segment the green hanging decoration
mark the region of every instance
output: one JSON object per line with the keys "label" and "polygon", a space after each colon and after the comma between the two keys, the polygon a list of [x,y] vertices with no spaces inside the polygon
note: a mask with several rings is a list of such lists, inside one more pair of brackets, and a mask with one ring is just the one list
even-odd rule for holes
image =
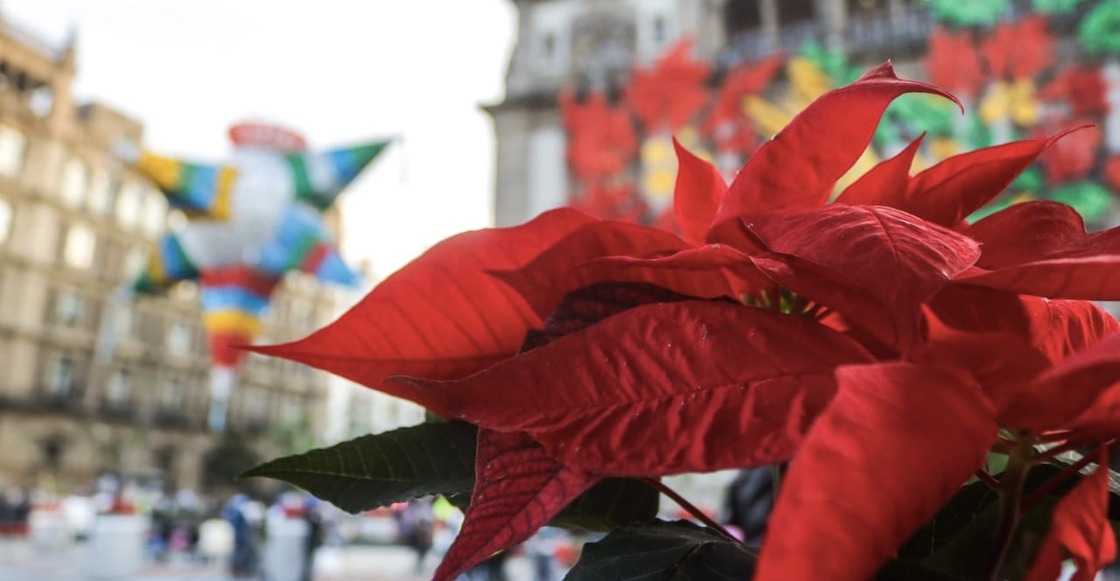
{"label": "green hanging decoration", "polygon": [[1082,20],[1079,30],[1079,35],[1082,43],[1087,51],[1093,54],[1105,53],[1112,54],[1120,54],[1120,1],[1113,0],[1100,3]]}
{"label": "green hanging decoration", "polygon": [[800,55],[814,64],[831,79],[834,86],[843,86],[854,82],[864,72],[861,68],[853,65],[842,51],[827,49],[815,40],[810,40],[801,45]]}
{"label": "green hanging decoration", "polygon": [[914,130],[915,134],[925,131],[931,136],[948,136],[952,134],[955,117],[962,114],[956,105],[944,99],[935,96],[920,94],[898,99],[892,105],[890,110],[908,123]]}
{"label": "green hanging decoration", "polygon": [[1016,196],[1006,192],[994,200],[969,215],[967,219],[969,223],[974,223],[988,216],[1006,208],[1016,202]]}
{"label": "green hanging decoration", "polygon": [[1021,172],[1012,183],[1011,188],[1014,191],[1038,192],[1043,188],[1045,182],[1042,171],[1037,167],[1032,166]]}
{"label": "green hanging decoration", "polygon": [[1070,13],[1081,4],[1084,0],[1032,0],[1032,7],[1034,11],[1046,13],[1053,13],[1066,14]]}
{"label": "green hanging decoration", "polygon": [[882,122],[878,126],[874,138],[876,145],[894,144],[914,139],[923,132],[927,134],[927,138],[951,136],[953,131],[953,117],[961,114],[955,105],[941,98],[923,94],[911,94],[896,100],[889,106]]}
{"label": "green hanging decoration", "polygon": [[877,127],[873,136],[873,142],[876,146],[883,147],[891,144],[904,143],[905,138],[903,130],[901,126],[888,116],[885,115]]}
{"label": "green hanging decoration", "polygon": [[1009,7],[1009,0],[925,0],[926,3],[931,5],[936,19],[942,21],[961,26],[973,26],[977,25],[986,26],[994,25],[1006,12]]}
{"label": "green hanging decoration", "polygon": [[1098,183],[1086,181],[1068,184],[1062,186],[1048,193],[1047,198],[1059,202],[1067,204],[1077,210],[1086,221],[1098,223],[1104,219],[1112,204],[1112,196],[1106,188]]}

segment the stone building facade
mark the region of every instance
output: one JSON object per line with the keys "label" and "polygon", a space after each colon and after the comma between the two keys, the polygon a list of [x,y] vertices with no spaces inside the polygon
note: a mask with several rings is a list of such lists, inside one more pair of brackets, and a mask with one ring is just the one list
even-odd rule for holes
{"label": "stone building facade", "polygon": [[897,61],[913,54],[923,46],[934,23],[928,6],[918,0],[514,0],[520,16],[518,38],[507,72],[506,98],[501,103],[486,107],[494,120],[497,137],[497,162],[495,208],[496,223],[501,226],[523,222],[541,211],[565,203],[571,193],[565,162],[565,134],[557,104],[557,93],[565,87],[580,92],[591,90],[617,91],[624,86],[632,67],[647,67],[683,36],[693,39],[693,56],[714,63],[716,74],[738,62],[755,60],[779,51],[795,52],[809,39],[829,48],[841,50],[855,57],[892,54]]}
{"label": "stone building facade", "polygon": [[[97,103],[76,104],[71,90],[77,70],[74,45],[50,46],[0,15],[0,443],[0,487],[36,488],[64,495],[107,474],[170,488],[200,488],[205,455],[221,437],[206,430],[209,358],[198,305],[197,289],[183,284],[166,297],[127,299],[120,293],[138,272],[161,231],[183,218],[170,211],[162,195],[111,154],[121,142],[143,143],[143,126],[129,115]],[[328,376],[291,363],[254,356],[242,368],[230,407],[230,427],[262,456],[289,453],[323,431]],[[290,276],[277,292],[261,338],[262,342],[296,339],[332,320],[351,298],[299,274]]]}

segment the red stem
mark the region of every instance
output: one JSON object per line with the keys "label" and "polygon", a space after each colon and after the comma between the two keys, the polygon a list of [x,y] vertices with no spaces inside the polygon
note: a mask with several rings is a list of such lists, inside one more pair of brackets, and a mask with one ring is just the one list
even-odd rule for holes
{"label": "red stem", "polygon": [[1091,452],[1093,453],[1086,454],[1076,462],[1065,467],[1061,472],[1050,479],[1032,493],[1023,503],[1022,509],[1025,513],[1038,504],[1048,494],[1086,466],[1090,463],[1096,460],[1100,448],[1099,446]]}
{"label": "red stem", "polygon": [[990,488],[994,490],[999,490],[999,482],[984,470],[980,469],[975,472],[975,476],[984,484]]}
{"label": "red stem", "polygon": [[722,534],[733,541],[740,542],[731,533],[701,510],[656,478],[645,478],[644,480],[663,494],[667,496],[706,526]]}

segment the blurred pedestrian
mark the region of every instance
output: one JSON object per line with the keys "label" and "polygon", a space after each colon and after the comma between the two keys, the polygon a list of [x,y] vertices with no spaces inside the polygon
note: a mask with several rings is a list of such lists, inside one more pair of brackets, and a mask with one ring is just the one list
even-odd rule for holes
{"label": "blurred pedestrian", "polygon": [[475,567],[468,571],[466,575],[469,581],[508,581],[504,568],[506,559],[508,558],[508,551],[504,550],[493,555]]}
{"label": "blurred pedestrian", "polygon": [[411,500],[400,514],[400,532],[403,543],[413,549],[417,556],[416,565],[416,573],[423,572],[424,561],[433,543],[434,515],[430,499],[424,498]]}
{"label": "blurred pedestrian", "polygon": [[535,581],[555,581],[557,568],[556,553],[564,539],[564,532],[554,527],[545,526],[540,529],[531,537],[524,542],[523,546],[533,565]]}
{"label": "blurred pedestrian", "polygon": [[251,513],[253,509],[251,499],[245,494],[237,493],[227,502],[222,511],[222,516],[232,527],[234,545],[229,566],[230,574],[235,577],[243,578],[255,575],[258,567],[258,556],[255,541],[255,536]]}
{"label": "blurred pedestrian", "polygon": [[324,537],[324,522],[322,510],[322,502],[313,496],[308,494],[304,500],[304,508],[303,517],[308,525],[308,532],[304,547],[305,555],[301,577],[301,581],[312,581],[315,551],[322,545]]}
{"label": "blurred pedestrian", "polygon": [[749,547],[757,547],[761,546],[769,514],[774,503],[774,489],[775,467],[762,467],[741,470],[729,487],[726,493],[721,521],[736,528],[742,535],[741,541]]}

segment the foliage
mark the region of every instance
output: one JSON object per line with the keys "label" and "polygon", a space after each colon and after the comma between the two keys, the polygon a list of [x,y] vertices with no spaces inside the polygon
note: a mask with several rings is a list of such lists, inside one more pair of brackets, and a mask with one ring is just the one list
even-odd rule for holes
{"label": "foliage", "polygon": [[[1120,228],[1088,234],[1076,210],[1054,201],[1011,204],[971,224],[967,218],[993,200],[1066,132],[960,154],[910,175],[920,138],[852,183],[832,203],[834,185],[859,159],[891,101],[910,92],[956,101],[936,86],[898,78],[889,62],[822,96],[756,152],[729,185],[714,166],[677,144],[679,163],[672,230],[595,219],[570,208],[549,211],[523,226],[465,233],[446,240],[382,283],[340,320],[302,340],[255,350],[323,368],[389,394],[411,400],[456,423],[415,427],[269,463],[249,473],[289,479],[354,510],[420,494],[461,492],[473,481],[463,527],[434,578],[446,581],[556,519],[574,501],[593,514],[617,511],[640,497],[621,494],[604,508],[581,495],[611,478],[657,479],[663,475],[773,465],[786,466],[761,552],[756,555],[712,530],[684,523],[645,522],[643,510],[613,520],[614,531],[586,550],[571,579],[1052,579],[1062,560],[1072,558],[1084,580],[1115,556],[1104,456],[1120,432],[1120,323],[1090,300],[1120,300]],[[1073,450],[1085,454],[1069,466],[1053,463]]]}
{"label": "foliage", "polygon": [[1006,11],[1009,4],[1008,0],[975,0],[967,2],[960,2],[952,0],[923,0],[930,4],[939,18],[961,26],[980,25],[990,25],[995,23]]}

